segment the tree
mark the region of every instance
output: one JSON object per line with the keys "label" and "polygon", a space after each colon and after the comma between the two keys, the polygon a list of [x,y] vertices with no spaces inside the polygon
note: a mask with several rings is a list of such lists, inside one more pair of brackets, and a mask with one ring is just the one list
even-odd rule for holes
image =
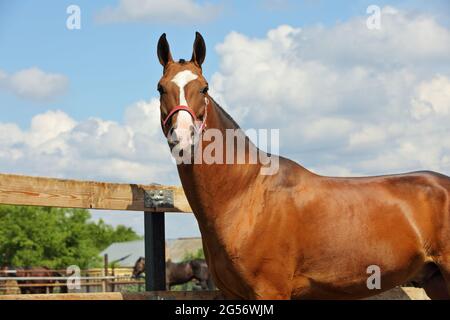
{"label": "tree", "polygon": [[51,268],[65,268],[70,265],[78,265],[81,269],[100,265],[101,260],[98,254],[113,242],[135,240],[140,238],[131,228],[120,226],[114,228],[101,220],[97,222],[90,221],[91,215],[86,209],[65,209],[42,207],[10,206],[0,206],[0,265],[25,266],[47,266]]}
{"label": "tree", "polygon": [[141,239],[131,228],[119,225],[115,228],[107,224],[101,219],[100,219],[97,224],[89,224],[90,233],[95,243],[96,247],[102,251],[107,248],[111,244],[117,242],[122,242],[136,240]]}
{"label": "tree", "polygon": [[199,259],[203,259],[204,261],[205,257],[204,252],[202,248],[200,248],[195,252],[187,252],[183,257],[182,261],[185,262],[192,260]]}

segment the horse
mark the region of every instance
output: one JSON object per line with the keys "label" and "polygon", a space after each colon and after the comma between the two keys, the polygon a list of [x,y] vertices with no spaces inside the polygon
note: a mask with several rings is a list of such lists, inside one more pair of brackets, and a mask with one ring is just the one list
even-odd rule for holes
{"label": "horse", "polygon": [[186,283],[192,280],[195,280],[202,290],[215,290],[214,282],[213,282],[205,260],[199,259],[195,259],[185,262],[175,263],[170,260],[166,261],[166,268],[167,286],[169,290],[172,286]]}
{"label": "horse", "polygon": [[[175,263],[170,260],[166,261],[166,287],[170,290],[172,286],[177,285],[184,284],[192,280],[196,281],[202,290],[214,290],[215,287],[213,282],[205,260],[199,259],[194,259],[185,262]],[[139,279],[145,271],[145,257],[140,257],[136,262],[133,269],[132,278]]]}
{"label": "horse", "polygon": [[144,257],[140,257],[135,263],[132,273],[132,278],[137,279],[142,278],[145,271],[145,259]]}
{"label": "horse", "polygon": [[[54,289],[53,284],[59,283],[63,283],[65,285],[60,286],[60,293],[68,293],[68,288],[64,280],[49,280],[43,279],[41,280],[17,280],[21,293],[22,294],[38,294],[53,293]],[[19,278],[34,277],[63,277],[64,275],[47,267],[28,267],[24,268],[16,268],[15,277]],[[37,284],[41,284],[43,286],[34,286]]]}
{"label": "horse", "polygon": [[[254,163],[247,160],[240,164],[237,160],[238,145],[219,143],[206,134],[213,129],[225,136],[228,130],[244,133],[236,122],[208,93],[208,83],[202,72],[202,65],[206,56],[206,45],[202,36],[197,31],[190,60],[173,60],[166,35],[162,33],[157,45],[158,60],[163,67],[163,72],[157,88],[160,94],[160,124],[171,153],[189,160],[202,158],[201,152],[214,144],[217,150],[226,154],[229,149],[234,164],[200,161],[177,161],[177,170],[187,199],[199,224],[206,260],[215,283],[226,299],[357,299],[372,296],[410,281],[420,284],[431,299],[450,299],[450,177],[436,172],[426,171],[367,177],[332,177],[316,174],[288,158],[263,152],[249,138],[245,136],[245,159],[256,153],[278,161],[278,170],[273,174],[260,174],[267,164],[259,158]],[[370,286],[371,276],[379,274],[380,286]]]}

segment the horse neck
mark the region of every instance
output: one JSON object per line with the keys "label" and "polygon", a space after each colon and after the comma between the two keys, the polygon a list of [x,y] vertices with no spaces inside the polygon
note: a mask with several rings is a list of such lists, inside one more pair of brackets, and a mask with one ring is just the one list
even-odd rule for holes
{"label": "horse neck", "polygon": [[[201,228],[205,223],[210,224],[211,221],[223,214],[223,210],[220,210],[218,202],[228,199],[234,195],[238,190],[243,191],[255,180],[259,173],[261,166],[259,163],[255,164],[205,164],[203,160],[201,164],[184,164],[178,165],[178,170],[183,187],[186,195],[199,223]],[[217,129],[221,132],[223,137],[226,137],[226,129],[241,130],[235,121],[212,99],[208,111],[208,116],[206,122],[208,129]],[[246,137],[245,157],[248,159],[250,151],[259,151],[255,145]],[[223,147],[223,155],[225,155],[227,146],[224,140]],[[203,151],[210,142],[203,141]],[[237,145],[235,144],[234,154],[237,154]]]}

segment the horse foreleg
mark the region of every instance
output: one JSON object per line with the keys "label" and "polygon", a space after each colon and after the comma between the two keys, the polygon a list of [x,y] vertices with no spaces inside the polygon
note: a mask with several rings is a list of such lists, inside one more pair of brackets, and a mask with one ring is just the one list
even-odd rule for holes
{"label": "horse foreleg", "polygon": [[430,299],[435,300],[446,300],[450,298],[449,294],[448,293],[446,283],[444,278],[440,272],[436,272],[434,275],[423,284],[423,288]]}
{"label": "horse foreleg", "polygon": [[208,284],[206,280],[202,280],[200,281],[200,285],[203,291],[204,290],[208,290],[209,288],[208,289]]}
{"label": "horse foreleg", "polygon": [[[438,295],[434,298],[430,296],[430,298],[435,299],[445,299],[450,300],[450,254],[443,254],[437,263],[438,267],[440,271],[439,275],[440,275],[439,279],[435,279],[434,283],[432,284],[434,289]],[[434,294],[435,292],[431,293]]]}
{"label": "horse foreleg", "polygon": [[207,284],[207,289],[210,290],[214,290],[216,289],[215,284],[211,277],[209,277],[206,282]]}

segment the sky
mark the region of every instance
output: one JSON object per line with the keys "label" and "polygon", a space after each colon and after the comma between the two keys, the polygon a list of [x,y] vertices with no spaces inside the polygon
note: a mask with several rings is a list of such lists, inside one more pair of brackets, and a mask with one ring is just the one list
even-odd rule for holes
{"label": "sky", "polygon": [[[166,32],[174,58],[190,58],[195,31],[200,31],[206,40],[207,54],[203,71],[210,84],[210,93],[235,119],[243,128],[280,128],[280,153],[321,174],[337,176],[376,175],[427,169],[450,174],[450,6],[449,1],[369,1],[273,0],[251,1],[176,0],[52,1],[0,1],[0,172],[115,182],[181,184],[159,126],[159,104],[156,85],[163,71],[156,57],[156,43],[161,33]],[[200,235],[194,216],[187,214],[166,214],[166,237],[173,238]],[[94,219],[102,218],[113,225],[124,224],[143,234],[143,213],[92,211]],[[69,5],[80,7],[81,28],[72,30],[66,27]],[[380,29],[369,29],[366,23],[371,14],[366,11],[371,4],[381,8]]]}

